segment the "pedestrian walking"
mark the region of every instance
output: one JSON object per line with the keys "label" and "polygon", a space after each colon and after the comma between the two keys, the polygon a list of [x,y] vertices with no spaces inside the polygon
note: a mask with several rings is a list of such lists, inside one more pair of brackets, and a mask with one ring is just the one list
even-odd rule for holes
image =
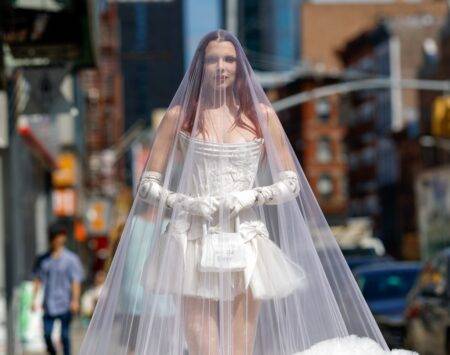
{"label": "pedestrian walking", "polygon": [[34,284],[33,301],[33,309],[37,307],[37,302],[36,297],[40,288],[43,287],[43,316],[44,336],[47,347],[48,354],[55,355],[57,352],[51,337],[52,332],[55,320],[61,321],[61,340],[63,347],[64,355],[70,355],[70,324],[73,315],[79,312],[80,304],[80,293],[81,283],[84,278],[84,273],[82,265],[78,256],[65,247],[67,236],[67,231],[63,225],[56,223],[51,226],[48,233],[49,237],[50,249],[44,254],[37,258],[33,271]]}

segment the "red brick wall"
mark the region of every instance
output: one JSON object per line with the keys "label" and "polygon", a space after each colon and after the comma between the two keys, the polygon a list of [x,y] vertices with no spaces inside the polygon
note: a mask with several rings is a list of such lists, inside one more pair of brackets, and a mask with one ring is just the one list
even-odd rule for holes
{"label": "red brick wall", "polygon": [[370,29],[378,23],[380,19],[387,17],[396,17],[410,15],[421,15],[426,12],[439,17],[445,17],[448,8],[445,0],[429,0],[418,3],[405,3],[400,1],[392,3],[372,4],[323,4],[305,3],[302,8],[302,22],[301,41],[303,58],[313,64],[322,63],[329,70],[336,70],[342,67],[336,52],[342,48],[347,42],[362,32]]}
{"label": "red brick wall", "polygon": [[[303,144],[302,158],[303,168],[311,186],[322,208],[326,214],[345,214],[347,206],[346,183],[347,167],[344,155],[344,146],[343,142],[345,134],[345,128],[339,121],[339,101],[337,96],[329,96],[330,104],[330,117],[326,123],[322,122],[316,115],[315,106],[315,101],[311,101],[302,105],[301,112],[301,137]],[[327,163],[320,163],[317,158],[318,141],[323,136],[330,138],[332,154],[332,160]],[[322,199],[317,189],[317,183],[322,173],[328,173],[332,177],[333,192],[329,199]],[[306,90],[314,88],[314,84],[308,84],[302,89]]]}

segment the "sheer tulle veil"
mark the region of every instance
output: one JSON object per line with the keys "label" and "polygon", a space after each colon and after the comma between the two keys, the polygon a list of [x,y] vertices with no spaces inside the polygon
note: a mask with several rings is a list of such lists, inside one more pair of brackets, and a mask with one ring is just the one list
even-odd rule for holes
{"label": "sheer tulle veil", "polygon": [[82,345],[81,354],[210,354],[243,355],[293,354],[305,351],[318,342],[354,335],[372,339],[384,350],[387,346],[334,238],[277,116],[256,78],[237,39],[225,30],[208,33],[201,41],[188,70],[156,132],[136,196],[93,317]]}

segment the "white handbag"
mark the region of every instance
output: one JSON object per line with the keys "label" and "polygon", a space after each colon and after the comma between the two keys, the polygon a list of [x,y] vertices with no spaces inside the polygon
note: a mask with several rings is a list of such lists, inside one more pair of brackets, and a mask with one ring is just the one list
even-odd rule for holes
{"label": "white handbag", "polygon": [[208,231],[206,222],[202,223],[203,230],[202,253],[199,268],[201,272],[232,272],[243,271],[247,265],[246,255],[244,246],[245,240],[239,231],[239,217],[237,215],[235,221],[235,232],[226,232]]}

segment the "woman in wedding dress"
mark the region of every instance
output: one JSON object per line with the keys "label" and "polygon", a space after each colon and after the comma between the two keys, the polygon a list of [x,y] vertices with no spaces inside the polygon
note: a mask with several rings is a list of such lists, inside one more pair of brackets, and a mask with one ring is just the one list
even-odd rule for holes
{"label": "woman in wedding dress", "polygon": [[[220,30],[206,35],[200,43],[190,66],[157,131],[136,198],[82,347],[81,354],[173,354],[205,355],[358,354],[373,355],[390,353],[321,212],[278,118],[257,81],[237,39],[227,32]],[[140,294],[134,301],[121,302],[125,294]],[[122,335],[129,333],[129,343]]]}

